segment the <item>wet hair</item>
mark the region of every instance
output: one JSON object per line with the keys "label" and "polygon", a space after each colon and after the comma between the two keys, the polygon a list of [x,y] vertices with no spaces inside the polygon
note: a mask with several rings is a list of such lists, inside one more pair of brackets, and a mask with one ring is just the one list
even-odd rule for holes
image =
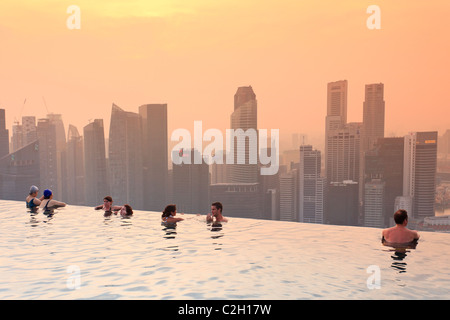
{"label": "wet hair", "polygon": [[111,196],[108,196],[104,197],[104,200],[108,200],[106,201],[112,202],[112,197]]}
{"label": "wet hair", "polygon": [[126,210],[126,215],[132,215],[133,213],[132,207],[130,205],[126,204],[124,206]]}
{"label": "wet hair", "polygon": [[219,202],[215,202],[211,204],[213,205],[211,206],[215,206],[217,210],[218,209],[219,211],[219,208],[221,213],[223,209],[223,208],[222,204]]}
{"label": "wet hair", "polygon": [[394,220],[396,224],[403,224],[404,221],[408,219],[407,211],[403,209],[398,209],[394,214]]}
{"label": "wet hair", "polygon": [[169,217],[172,213],[172,212],[176,211],[176,205],[172,204],[171,205],[167,205],[164,210],[162,214],[162,217]]}

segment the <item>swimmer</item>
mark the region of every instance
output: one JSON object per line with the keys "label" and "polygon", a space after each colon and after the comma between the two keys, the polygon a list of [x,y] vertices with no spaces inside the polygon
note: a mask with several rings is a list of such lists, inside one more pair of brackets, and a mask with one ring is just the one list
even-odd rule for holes
{"label": "swimmer", "polygon": [[176,223],[176,222],[184,220],[183,218],[177,218],[175,217],[177,212],[176,205],[167,205],[164,210],[162,214],[162,222],[169,223]]}
{"label": "swimmer", "polygon": [[37,198],[37,197],[39,190],[37,186],[32,185],[30,188],[29,194],[26,199],[26,207],[30,209],[37,209],[41,203],[41,202],[44,198],[44,196],[40,197],[42,198]]}
{"label": "swimmer", "polygon": [[114,212],[116,215],[118,211],[122,217],[129,217],[133,215],[133,211],[131,206],[127,204],[126,204],[122,206],[116,206],[111,209],[116,212]]}
{"label": "swimmer", "polygon": [[213,202],[211,206],[211,213],[208,213],[206,217],[206,221],[209,223],[210,222],[228,222],[228,219],[223,216],[222,213],[223,207],[221,203],[219,202]]}
{"label": "swimmer", "polygon": [[388,243],[403,244],[410,243],[418,241],[420,236],[417,231],[406,228],[408,221],[408,216],[406,210],[401,209],[394,212],[394,219],[396,226],[386,229],[382,231],[382,243]]}
{"label": "swimmer", "polygon": [[113,209],[112,205],[113,201],[112,197],[110,196],[105,196],[103,200],[103,205],[96,206],[94,209],[97,210],[101,210],[101,209],[105,211],[105,215],[107,214],[111,214]]}
{"label": "swimmer", "polygon": [[43,193],[44,197],[40,204],[40,208],[42,208],[47,212],[59,207],[65,207],[66,205],[66,203],[58,201],[53,199],[53,194],[51,190],[50,189],[46,189]]}

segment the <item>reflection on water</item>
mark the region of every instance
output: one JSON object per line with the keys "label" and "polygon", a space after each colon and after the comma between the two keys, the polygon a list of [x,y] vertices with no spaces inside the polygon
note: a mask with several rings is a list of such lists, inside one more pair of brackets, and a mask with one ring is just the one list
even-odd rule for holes
{"label": "reflection on water", "polygon": [[407,243],[402,244],[390,243],[383,241],[383,245],[391,248],[393,248],[388,251],[391,252],[395,252],[391,256],[391,258],[395,261],[391,264],[391,268],[399,273],[406,273],[406,271],[407,263],[404,261],[407,256],[407,252],[408,253],[412,252],[411,251],[407,249],[416,249],[418,242],[418,240],[414,240],[413,242]]}

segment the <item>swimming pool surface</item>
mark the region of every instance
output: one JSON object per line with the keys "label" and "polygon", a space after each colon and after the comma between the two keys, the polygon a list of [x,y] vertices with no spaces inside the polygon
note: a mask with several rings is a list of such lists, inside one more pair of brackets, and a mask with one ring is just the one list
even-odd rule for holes
{"label": "swimming pool surface", "polygon": [[205,223],[205,216],[176,215],[187,219],[172,227],[162,226],[160,220],[161,213],[138,211],[129,219],[118,216],[104,217],[102,212],[89,207],[71,206],[59,209],[50,217],[42,213],[32,214],[25,209],[25,202],[0,200],[0,299],[208,299],[296,300],[300,299],[450,299],[450,234],[423,232],[416,248],[400,252],[381,244],[381,229],[234,218],[217,229]]}

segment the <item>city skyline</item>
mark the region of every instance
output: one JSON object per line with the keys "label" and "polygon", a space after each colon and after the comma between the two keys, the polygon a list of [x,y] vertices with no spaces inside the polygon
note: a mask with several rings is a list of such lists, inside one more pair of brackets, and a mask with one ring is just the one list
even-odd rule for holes
{"label": "city skyline", "polygon": [[195,120],[203,121],[204,127],[225,130],[229,125],[229,111],[233,103],[232,95],[236,87],[252,85],[258,93],[258,106],[261,112],[257,124],[262,128],[278,128],[283,139],[294,133],[308,134],[309,143],[316,144],[314,140],[323,140],[322,124],[326,111],[326,86],[329,81],[348,79],[348,109],[347,122],[360,122],[363,118],[364,88],[366,84],[383,83],[385,87],[386,114],[385,137],[402,136],[410,131],[438,131],[441,136],[448,127],[447,115],[450,98],[442,93],[446,91],[445,79],[450,70],[447,61],[450,45],[439,36],[450,27],[446,17],[450,7],[447,1],[434,1],[425,7],[417,3],[377,1],[381,11],[381,30],[371,30],[366,27],[368,1],[359,2],[343,1],[338,4],[331,1],[302,3],[282,1],[276,5],[251,1],[219,1],[212,4],[205,1],[155,1],[150,3],[139,1],[124,3],[116,1],[92,4],[84,1],[78,3],[81,13],[81,29],[69,30],[66,25],[67,5],[53,1],[34,3],[5,1],[0,4],[1,34],[5,50],[1,51],[0,107],[7,110],[7,129],[24,115],[34,114],[41,119],[48,113],[62,114],[66,129],[70,123],[80,130],[92,119],[104,119],[105,133],[109,132],[109,109],[113,102],[127,111],[144,103],[162,103],[172,106],[168,115],[169,133],[178,128],[191,128]]}

